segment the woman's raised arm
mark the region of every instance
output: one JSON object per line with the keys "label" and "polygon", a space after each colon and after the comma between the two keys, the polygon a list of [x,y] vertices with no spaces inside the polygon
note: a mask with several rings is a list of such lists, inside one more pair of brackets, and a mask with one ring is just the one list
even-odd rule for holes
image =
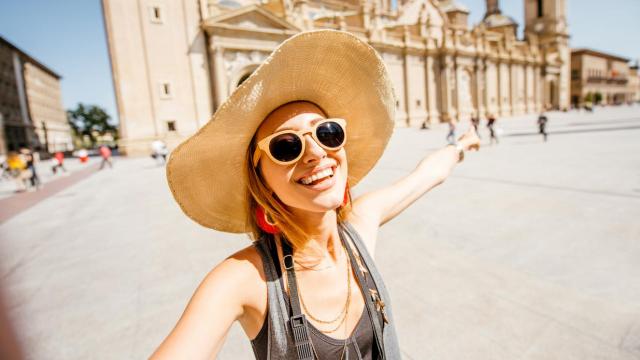
{"label": "woman's raised arm", "polygon": [[[412,172],[391,185],[365,194],[354,200],[353,209],[354,222],[365,228],[367,232],[376,231],[378,227],[391,220],[428,191],[441,183],[448,177],[459,158],[458,151],[455,146],[448,146],[424,158]],[[477,150],[479,146],[479,138],[472,127],[458,141],[464,150]]]}
{"label": "woman's raised arm", "polygon": [[241,318],[244,314],[248,304],[252,304],[252,288],[255,293],[256,287],[252,286],[261,275],[260,264],[256,264],[256,256],[247,254],[249,247],[226,259],[212,270],[204,279],[194,293],[185,310],[175,327],[150,358],[151,360],[172,359],[211,359],[215,358],[220,349],[233,322]]}

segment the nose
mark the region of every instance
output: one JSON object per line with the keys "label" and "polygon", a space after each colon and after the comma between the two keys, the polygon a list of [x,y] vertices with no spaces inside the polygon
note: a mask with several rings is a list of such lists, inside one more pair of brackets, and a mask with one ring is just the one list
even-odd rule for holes
{"label": "nose", "polygon": [[305,147],[305,152],[303,155],[302,159],[301,159],[303,163],[307,164],[315,162],[319,162],[322,159],[327,156],[325,149],[320,146],[310,134],[305,134],[304,138],[306,142]]}

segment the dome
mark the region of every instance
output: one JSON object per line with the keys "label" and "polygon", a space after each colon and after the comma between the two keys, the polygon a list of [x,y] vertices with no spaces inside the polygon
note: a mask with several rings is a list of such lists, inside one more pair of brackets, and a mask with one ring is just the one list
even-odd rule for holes
{"label": "dome", "polygon": [[451,12],[458,12],[469,13],[469,9],[465,6],[456,2],[455,0],[444,0],[439,3],[439,6],[442,11],[446,13]]}
{"label": "dome", "polygon": [[500,13],[495,13],[489,15],[484,18],[483,22],[486,26],[490,28],[494,27],[513,26],[518,26],[514,19],[508,16],[504,15]]}

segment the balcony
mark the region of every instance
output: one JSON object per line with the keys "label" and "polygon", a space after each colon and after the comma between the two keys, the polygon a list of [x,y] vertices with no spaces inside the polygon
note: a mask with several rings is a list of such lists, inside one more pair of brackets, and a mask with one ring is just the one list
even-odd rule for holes
{"label": "balcony", "polygon": [[592,76],[588,76],[586,82],[592,84],[603,84],[618,85],[622,86],[627,84],[628,82],[628,78],[614,77]]}

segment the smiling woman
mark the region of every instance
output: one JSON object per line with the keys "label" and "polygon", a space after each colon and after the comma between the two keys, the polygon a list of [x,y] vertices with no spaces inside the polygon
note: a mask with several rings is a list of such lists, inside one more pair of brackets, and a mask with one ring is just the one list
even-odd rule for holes
{"label": "smiling woman", "polygon": [[232,324],[238,320],[250,340],[257,359],[401,359],[388,292],[373,260],[378,229],[429,190],[443,181],[466,149],[478,149],[478,139],[473,130],[462,137],[456,146],[448,146],[424,159],[414,171],[390,186],[365,194],[352,201],[349,189],[354,186],[371,170],[382,154],[393,131],[395,97],[385,66],[375,50],[354,36],[341,31],[324,30],[298,34],[284,42],[228,99],[205,127],[175,150],[167,166],[167,175],[172,193],[184,212],[201,225],[221,231],[249,233],[255,243],[226,259],[208,274],[196,291],[177,325],[153,355],[153,359],[208,359],[216,356]]}

